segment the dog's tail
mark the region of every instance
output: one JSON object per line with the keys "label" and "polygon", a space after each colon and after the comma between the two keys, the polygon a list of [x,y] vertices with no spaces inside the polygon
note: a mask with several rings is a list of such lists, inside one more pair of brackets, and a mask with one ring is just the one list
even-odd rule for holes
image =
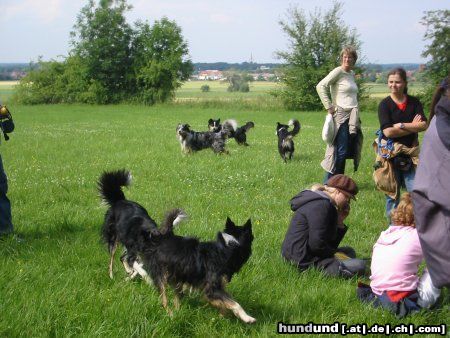
{"label": "dog's tail", "polygon": [[248,122],[244,125],[241,127],[239,128],[241,128],[246,132],[250,129],[254,127],[254,123],[251,121]]}
{"label": "dog's tail", "polygon": [[233,137],[238,127],[237,121],[233,119],[228,119],[224,121],[222,125],[222,130],[227,133],[228,138],[229,137]]}
{"label": "dog's tail", "polygon": [[101,176],[97,184],[100,195],[103,201],[104,201],[111,206],[118,201],[125,200],[125,196],[122,190],[122,187],[131,185],[132,177],[129,171],[127,171],[124,169],[111,172],[104,172]]}
{"label": "dog's tail", "polygon": [[187,215],[182,209],[176,208],[178,209],[173,209],[168,212],[165,216],[164,220],[160,229],[161,234],[173,233],[173,228],[179,224],[183,221],[187,219]]}
{"label": "dog's tail", "polygon": [[298,134],[300,130],[301,126],[299,121],[296,119],[291,119],[289,122],[289,126],[293,126],[293,130],[289,132],[290,137],[291,136],[294,136]]}

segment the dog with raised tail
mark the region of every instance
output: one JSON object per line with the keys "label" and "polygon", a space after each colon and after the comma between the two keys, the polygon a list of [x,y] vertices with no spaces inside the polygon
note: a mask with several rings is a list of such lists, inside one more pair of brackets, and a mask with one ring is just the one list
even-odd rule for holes
{"label": "dog with raised tail", "polygon": [[228,138],[234,138],[239,145],[243,145],[248,146],[246,133],[247,133],[249,129],[254,128],[254,123],[250,121],[243,126],[239,127],[237,121],[233,119],[229,119],[225,120],[223,124],[220,123],[220,119],[209,119],[208,123],[208,127],[209,131],[218,132],[225,128],[228,132]]}
{"label": "dog with raised tail", "polygon": [[[287,155],[290,161],[291,160],[295,150],[293,138],[298,134],[301,128],[300,122],[296,119],[291,119],[287,125],[278,123],[277,121],[276,134],[278,137],[278,150],[281,156],[285,163],[287,163]],[[292,126],[292,130],[288,129]]]}
{"label": "dog with raised tail", "polygon": [[[98,188],[101,198],[108,206],[105,216],[102,228],[102,237],[107,245],[110,256],[109,267],[109,275],[112,280],[113,276],[113,268],[114,256],[119,244],[124,245],[125,251],[121,258],[122,263],[130,278],[134,278],[138,274],[149,283],[151,283],[147,273],[142,267],[140,263],[140,257],[150,238],[161,234],[156,222],[150,217],[146,209],[138,203],[126,199],[122,189],[131,185],[132,177],[129,171],[123,169],[110,172],[104,172],[101,176],[98,182]],[[186,214],[180,209],[174,209],[167,214],[163,223],[165,228],[171,228],[187,218]],[[178,216],[173,217],[174,213]]]}

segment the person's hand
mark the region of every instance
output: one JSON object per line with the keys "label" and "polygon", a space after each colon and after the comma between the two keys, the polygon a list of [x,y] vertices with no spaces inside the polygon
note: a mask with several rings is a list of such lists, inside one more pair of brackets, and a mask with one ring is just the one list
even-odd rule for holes
{"label": "person's hand", "polygon": [[335,107],[333,106],[329,108],[327,109],[329,110],[327,110],[329,114],[334,115],[335,111]]}
{"label": "person's hand", "polygon": [[338,209],[338,226],[340,226],[344,225],[344,221],[347,217],[349,215],[350,209],[350,204],[348,203],[346,203],[343,207]]}
{"label": "person's hand", "polygon": [[412,122],[415,123],[422,122],[422,116],[418,114],[416,114]]}

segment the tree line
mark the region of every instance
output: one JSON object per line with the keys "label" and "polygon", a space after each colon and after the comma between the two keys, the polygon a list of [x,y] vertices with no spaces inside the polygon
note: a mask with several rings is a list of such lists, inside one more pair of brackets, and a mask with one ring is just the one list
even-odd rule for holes
{"label": "tree line", "polygon": [[[206,68],[224,70],[228,63],[198,63],[195,68],[188,56],[188,46],[182,35],[181,28],[173,21],[163,18],[151,24],[139,21],[131,25],[127,23],[124,15],[132,7],[124,0],[99,0],[98,4],[93,0],[89,0],[87,5],[81,9],[71,34],[71,49],[68,56],[61,61],[56,60],[46,61],[39,59],[30,69],[17,87],[15,98],[18,102],[29,104],[43,103],[78,102],[101,104],[123,102],[135,102],[149,104],[167,101],[174,97],[175,90],[196,70],[202,70]],[[317,10],[307,14],[294,5],[288,9],[286,18],[279,22],[282,30],[288,37],[290,49],[276,52],[281,64],[266,64],[277,68],[277,76],[284,86],[271,94],[281,99],[287,109],[296,110],[315,110],[323,108],[315,89],[316,84],[339,64],[340,51],[344,45],[353,45],[361,56],[361,42],[355,29],[348,26],[342,19],[342,3],[335,2],[328,11]],[[437,10],[425,12],[421,22],[426,28],[424,39],[429,42],[421,56],[431,58],[421,79],[429,84],[420,98],[427,104],[437,83],[449,74],[450,56],[448,49],[450,42],[450,10]],[[258,69],[258,63],[246,62],[240,64],[231,64],[232,68],[243,73]],[[357,82],[361,84],[364,80],[365,66],[360,61],[355,68]],[[236,91],[237,76],[229,85]],[[369,64],[368,69],[378,69]],[[245,73],[240,78],[245,82]],[[363,89],[359,95],[365,95]]]}

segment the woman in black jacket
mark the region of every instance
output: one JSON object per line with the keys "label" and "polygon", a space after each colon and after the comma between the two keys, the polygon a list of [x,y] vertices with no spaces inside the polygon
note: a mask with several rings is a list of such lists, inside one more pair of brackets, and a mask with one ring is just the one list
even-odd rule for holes
{"label": "woman in black jacket", "polygon": [[304,190],[291,199],[291,208],[294,214],[282,245],[282,256],[297,266],[302,271],[312,266],[321,269],[329,275],[351,277],[357,274],[363,274],[366,266],[365,261],[355,258],[355,251],[351,248],[338,248],[339,244],[347,231],[347,227],[343,222],[348,215],[350,208],[350,200],[354,199],[358,191],[356,183],[346,175],[338,174],[330,178],[325,186],[315,185],[309,190]]}
{"label": "woman in black jacket", "polygon": [[[412,149],[419,146],[419,142],[418,133],[427,129],[427,120],[424,114],[421,102],[415,97],[408,94],[406,71],[402,68],[394,68],[388,74],[388,86],[391,94],[380,102],[378,109],[378,115],[383,139],[387,140],[390,139],[394,142],[394,146],[399,145]],[[415,177],[416,167],[410,156],[403,153],[401,156],[397,155],[397,161],[393,158],[392,172],[397,187],[395,196],[386,195],[386,216],[389,220],[392,209],[396,208],[400,200],[400,189],[403,185],[409,193],[412,191]]]}

